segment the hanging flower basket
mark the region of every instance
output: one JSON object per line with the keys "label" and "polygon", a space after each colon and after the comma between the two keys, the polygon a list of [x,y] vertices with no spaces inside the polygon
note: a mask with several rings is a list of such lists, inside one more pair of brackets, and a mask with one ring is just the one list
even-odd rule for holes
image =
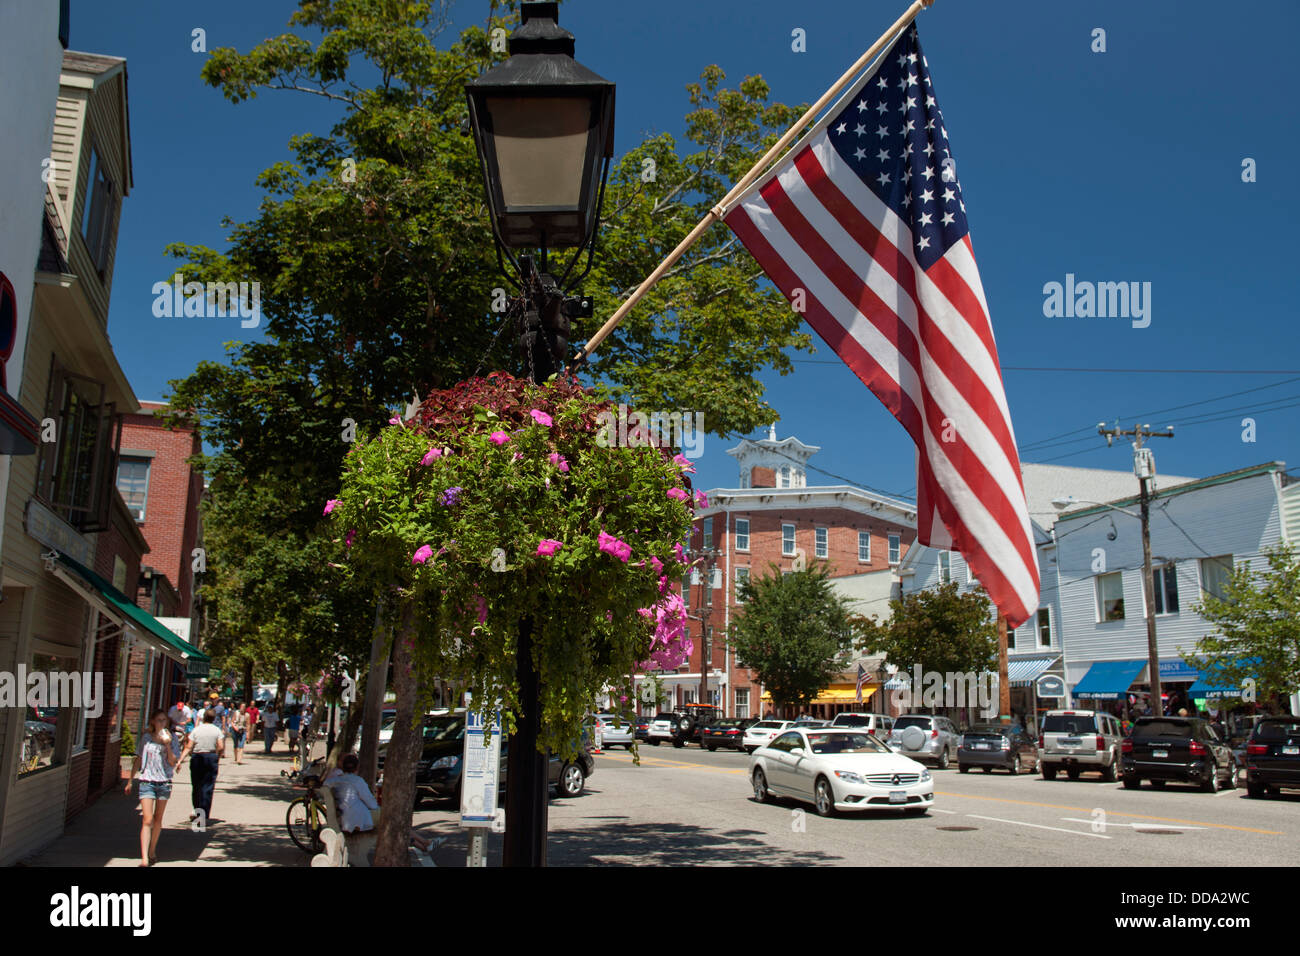
{"label": "hanging flower basket", "polygon": [[542,747],[570,753],[579,741],[584,715],[604,686],[627,686],[629,673],[639,666],[677,668],[689,653],[684,606],[668,585],[687,570],[682,546],[703,496],[689,490],[690,461],[664,447],[604,447],[600,414],[610,409],[571,381],[557,380],[538,386],[500,372],[431,394],[411,420],[391,419],[389,427],[359,443],[347,455],[339,498],[324,504],[338,531],[339,565],[390,595],[388,616],[401,604],[413,611],[417,659],[425,675],[464,683],[478,702],[501,699],[508,712],[519,708],[514,658],[521,627],[531,628],[534,661],[542,686]]}

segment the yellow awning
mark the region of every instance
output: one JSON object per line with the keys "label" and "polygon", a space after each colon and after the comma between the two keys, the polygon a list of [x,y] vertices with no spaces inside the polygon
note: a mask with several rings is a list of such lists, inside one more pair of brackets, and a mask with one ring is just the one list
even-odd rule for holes
{"label": "yellow awning", "polygon": [[[825,689],[815,698],[810,702],[814,704],[831,704],[858,703],[856,685],[850,685],[846,687],[838,686]],[[878,688],[874,687],[863,687],[861,703],[867,703]],[[765,691],[761,698],[762,702],[771,702],[771,694]]]}

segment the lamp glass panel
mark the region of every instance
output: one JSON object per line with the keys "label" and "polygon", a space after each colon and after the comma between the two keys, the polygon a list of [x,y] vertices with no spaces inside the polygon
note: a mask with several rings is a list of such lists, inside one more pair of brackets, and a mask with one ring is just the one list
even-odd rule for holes
{"label": "lamp glass panel", "polygon": [[583,175],[591,123],[591,101],[586,98],[488,97],[485,103],[491,117],[494,143],[503,198],[507,210],[534,207],[578,207],[582,199]]}

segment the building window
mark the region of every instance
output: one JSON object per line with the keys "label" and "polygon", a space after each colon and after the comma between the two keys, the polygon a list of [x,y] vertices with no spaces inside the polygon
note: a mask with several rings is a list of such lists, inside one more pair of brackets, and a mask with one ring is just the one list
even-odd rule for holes
{"label": "building window", "polygon": [[1008,628],[1007,633],[1007,646],[1009,651],[1015,649],[1016,645],[1016,630],[1014,629]]}
{"label": "building window", "polygon": [[828,529],[824,528],[815,528],[815,557],[824,559],[828,557]]}
{"label": "building window", "polygon": [[901,557],[901,537],[897,534],[888,534],[888,559],[890,564],[893,565],[900,563]]}
{"label": "building window", "polygon": [[940,551],[938,554],[938,566],[939,580],[944,583],[951,582],[951,552],[947,551]]}
{"label": "building window", "polygon": [[36,494],[82,532],[95,532],[108,529],[110,495],[113,491],[120,423],[113,404],[105,401],[105,388],[102,383],[69,372],[55,359],[52,364],[45,416],[54,420],[56,441],[41,444]]}
{"label": "building window", "polygon": [[1201,559],[1200,563],[1201,579],[1202,594],[1222,600],[1226,600],[1227,589],[1233,570],[1233,560],[1232,555],[1226,555]]}
{"label": "building window", "polygon": [[745,489],[749,488],[749,479],[748,475],[742,474],[740,477],[740,482],[739,486],[741,489]]}
{"label": "building window", "polygon": [[783,524],[781,525],[782,533],[782,556],[795,556],[795,524]]}
{"label": "building window", "polygon": [[744,603],[743,596],[743,585],[748,583],[750,570],[748,567],[738,567],[735,569],[736,583],[736,603]]}
{"label": "building window", "polygon": [[145,518],[149,481],[151,460],[147,458],[137,458],[121,457],[117,473],[117,487],[129,509],[137,522],[144,522]]}
{"label": "building window", "polygon": [[696,572],[692,572],[685,575],[682,580],[682,596],[684,608],[689,611],[691,604],[691,586]]}
{"label": "building window", "polygon": [[1176,572],[1176,565],[1169,564],[1153,568],[1153,586],[1156,615],[1179,613],[1179,607]]}
{"label": "building window", "polygon": [[750,523],[748,519],[743,519],[737,518],[735,525],[735,548],[739,551],[748,551],[750,547],[749,541],[750,527]]}
{"label": "building window", "polygon": [[871,537],[869,532],[859,532],[858,533],[858,562],[869,563],[871,559],[870,554],[870,545]]}
{"label": "building window", "polygon": [[737,688],[734,693],[734,715],[738,718],[747,718],[750,716],[749,711],[749,698],[750,692],[748,688]]}
{"label": "building window", "polygon": [[790,466],[786,465],[778,469],[777,484],[777,488],[788,488],[792,487],[791,478],[791,471]]}
{"label": "building window", "polygon": [[[67,744],[75,741],[74,733],[66,735],[62,743],[59,738],[59,723],[61,715],[65,723],[76,720],[76,708],[71,707],[59,697],[59,706],[26,706],[16,773],[20,777],[64,762],[67,755],[63,752]],[[33,652],[28,669],[28,678],[37,673],[46,674],[46,686],[53,697],[56,686],[61,694],[68,686],[66,678],[77,670],[78,660],[75,656],[58,656]]]}
{"label": "building window", "polygon": [[712,541],[713,521],[712,517],[704,519],[701,523],[702,535],[702,545],[703,549],[707,550],[712,548]]}
{"label": "building window", "polygon": [[115,198],[115,191],[97,149],[91,148],[88,192],[83,204],[82,233],[93,264],[102,277],[107,268]]}
{"label": "building window", "polygon": [[1113,572],[1096,576],[1096,587],[1098,622],[1121,620],[1125,618],[1122,576],[1120,572]]}
{"label": "building window", "polygon": [[1037,615],[1037,621],[1039,640],[1039,646],[1047,648],[1051,646],[1050,608],[1039,608]]}

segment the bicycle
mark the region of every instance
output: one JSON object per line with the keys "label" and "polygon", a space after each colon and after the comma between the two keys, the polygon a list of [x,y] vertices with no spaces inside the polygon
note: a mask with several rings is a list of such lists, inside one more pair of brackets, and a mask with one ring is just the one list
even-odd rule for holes
{"label": "bicycle", "polygon": [[325,847],[319,836],[326,825],[327,810],[324,804],[317,795],[321,785],[320,777],[316,775],[308,775],[302,780],[307,792],[290,803],[286,813],[286,824],[290,837],[298,848],[307,853],[316,854],[323,852]]}

